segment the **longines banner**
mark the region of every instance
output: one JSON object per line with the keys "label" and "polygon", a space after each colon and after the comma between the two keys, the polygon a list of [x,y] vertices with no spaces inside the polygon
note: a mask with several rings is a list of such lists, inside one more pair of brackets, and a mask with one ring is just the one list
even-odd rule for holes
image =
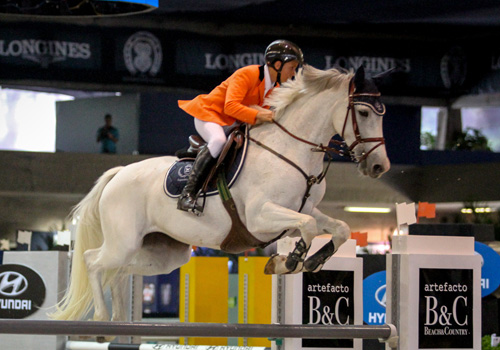
{"label": "longines banner", "polygon": [[[108,85],[133,85],[210,89],[240,67],[252,64],[263,64],[265,46],[275,38],[263,37],[223,38],[169,31],[122,28],[106,28],[67,26],[45,24],[42,29],[32,24],[21,26],[0,25],[0,80],[14,81],[18,80],[61,81],[67,83],[98,83]],[[408,95],[440,95],[461,94],[479,89],[485,92],[500,91],[500,84],[495,84],[500,74],[500,50],[490,45],[482,46],[472,42],[446,45],[435,43],[396,42],[388,40],[371,40],[367,42],[360,39],[319,41],[299,37],[296,42],[302,47],[307,63],[321,69],[336,67],[354,69],[363,65],[372,76],[392,68],[395,73],[386,84],[390,93]]]}
{"label": "longines banner", "polygon": [[76,33],[54,32],[49,35],[33,30],[9,30],[2,30],[0,36],[0,60],[2,65],[6,65],[36,67],[43,69],[50,69],[54,68],[65,69],[88,69],[99,70],[101,66],[101,43],[99,37]]}

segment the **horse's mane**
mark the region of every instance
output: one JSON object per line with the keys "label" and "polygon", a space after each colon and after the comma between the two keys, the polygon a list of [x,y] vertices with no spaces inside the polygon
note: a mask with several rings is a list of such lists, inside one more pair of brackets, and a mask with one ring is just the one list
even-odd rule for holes
{"label": "horse's mane", "polygon": [[279,88],[275,89],[266,100],[264,104],[274,108],[277,114],[300,97],[306,95],[313,95],[328,89],[338,89],[344,82],[349,81],[354,74],[352,71],[342,71],[334,68],[327,70],[323,70],[317,69],[309,65],[304,65],[296,75],[295,80],[290,80],[285,83]]}

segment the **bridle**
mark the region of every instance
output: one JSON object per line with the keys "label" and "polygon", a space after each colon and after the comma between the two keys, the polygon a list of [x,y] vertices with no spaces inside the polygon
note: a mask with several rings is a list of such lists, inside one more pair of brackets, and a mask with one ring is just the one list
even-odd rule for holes
{"label": "bridle", "polygon": [[[381,115],[385,114],[385,107],[382,113],[377,112],[372,105],[364,102],[355,102],[354,98],[361,97],[379,97],[382,95],[379,93],[355,93],[355,87],[351,79],[349,86],[349,101],[342,131],[341,136],[344,140],[344,135],[349,115],[349,111],[351,111],[351,116],[353,131],[355,137],[355,141],[348,147],[348,152],[351,156],[352,160],[358,163],[360,163],[368,157],[368,155],[381,145],[385,144],[385,140],[384,137],[368,138],[362,138],[360,133],[359,128],[356,117],[356,113],[354,107],[355,104],[361,104],[366,105],[372,109],[375,113]],[[360,158],[358,160],[352,152],[357,145],[364,143],[369,143],[372,142],[379,142],[371,148],[368,152],[363,152]]]}

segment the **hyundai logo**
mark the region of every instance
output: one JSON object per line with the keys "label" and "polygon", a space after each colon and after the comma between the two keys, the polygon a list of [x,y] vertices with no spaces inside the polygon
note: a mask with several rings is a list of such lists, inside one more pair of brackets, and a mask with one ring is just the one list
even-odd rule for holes
{"label": "hyundai logo", "polygon": [[28,287],[28,283],[26,278],[22,274],[15,272],[7,271],[0,273],[0,294],[5,296],[12,297],[17,296],[25,292]]}
{"label": "hyundai logo", "polygon": [[376,290],[375,294],[375,298],[378,303],[385,308],[386,306],[386,285],[382,285]]}

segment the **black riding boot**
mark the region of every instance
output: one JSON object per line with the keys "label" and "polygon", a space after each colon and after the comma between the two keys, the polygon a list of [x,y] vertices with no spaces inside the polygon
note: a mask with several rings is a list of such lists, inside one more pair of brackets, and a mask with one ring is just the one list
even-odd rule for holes
{"label": "black riding boot", "polygon": [[211,155],[207,146],[204,146],[199,152],[194,163],[186,185],[185,186],[179,198],[177,208],[180,210],[197,212],[201,213],[203,209],[197,206],[196,201],[196,195],[206,177],[206,176],[215,160]]}

